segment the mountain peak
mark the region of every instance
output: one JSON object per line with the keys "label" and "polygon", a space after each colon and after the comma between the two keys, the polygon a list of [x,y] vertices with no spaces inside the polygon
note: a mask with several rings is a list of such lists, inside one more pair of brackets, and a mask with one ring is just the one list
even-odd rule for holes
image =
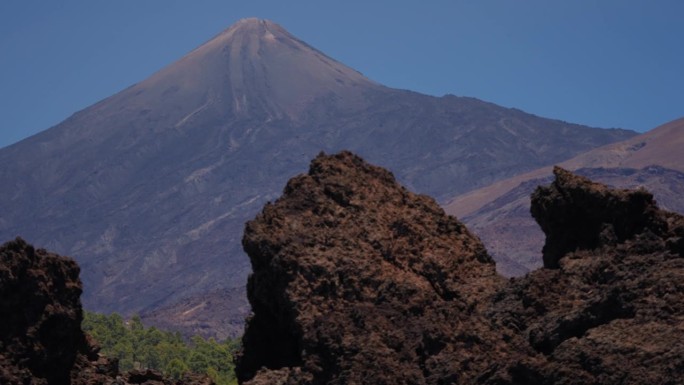
{"label": "mountain peak", "polygon": [[270,20],[266,19],[262,19],[254,17],[249,18],[244,18],[239,20],[229,27],[228,30],[239,29],[261,28],[268,27],[277,27],[282,28],[276,23]]}
{"label": "mountain peak", "polygon": [[272,41],[277,35],[288,38],[295,38],[282,27],[276,23],[270,20],[255,18],[245,18],[239,20],[221,33],[215,38],[220,40],[233,38],[235,36],[247,36],[253,38],[263,39]]}
{"label": "mountain peak", "polygon": [[251,18],[247,18],[239,20],[228,28],[200,47],[196,51],[200,51],[210,49],[224,49],[230,46],[235,46],[240,48],[240,55],[247,55],[253,58],[258,57],[258,52],[261,48],[261,44],[284,43],[290,46],[297,46],[287,43],[292,41],[296,41],[304,45],[307,45],[300,41],[277,23],[265,19]]}
{"label": "mountain peak", "polygon": [[231,106],[233,114],[240,116],[258,112],[269,119],[287,117],[294,118],[313,103],[322,98],[354,102],[362,91],[379,86],[354,70],[338,62],[300,40],[272,21],[248,17],[239,21],[187,55],[177,62],[156,74],[144,83],[162,83],[157,88],[186,90],[193,94],[204,93],[210,89],[211,100],[199,100],[198,108],[208,102]]}
{"label": "mountain peak", "polygon": [[247,17],[249,18],[244,18],[239,20],[233,24],[230,28],[241,26],[251,26],[263,24],[275,24],[275,23],[271,21],[266,19],[262,19],[255,17]]}

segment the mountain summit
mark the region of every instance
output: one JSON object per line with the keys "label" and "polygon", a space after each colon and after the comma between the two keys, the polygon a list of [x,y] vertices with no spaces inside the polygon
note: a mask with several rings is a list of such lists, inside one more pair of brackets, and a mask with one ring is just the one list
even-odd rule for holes
{"label": "mountain summit", "polygon": [[[241,20],[176,63],[135,87],[136,91],[153,89],[160,84],[167,86],[155,97],[163,102],[165,98],[183,99],[194,96],[198,98],[193,105],[202,104],[197,108],[218,110],[223,114],[245,117],[255,114],[266,114],[271,120],[285,117],[296,118],[313,102],[321,97],[332,95],[342,98],[358,97],[363,87],[377,87],[377,85],[356,71],[337,62],[293,36],[279,25],[270,21],[251,18]],[[191,124],[190,118],[181,124]]]}
{"label": "mountain summit", "polygon": [[236,332],[224,321],[232,319],[241,328],[243,312],[231,315],[215,313],[226,307],[226,297],[245,304],[244,285],[251,266],[240,245],[244,223],[267,202],[277,198],[286,180],[305,169],[309,160],[321,151],[332,153],[346,148],[393,171],[400,182],[413,190],[443,199],[537,167],[562,161],[586,150],[633,136],[631,131],[598,129],[546,119],[471,98],[448,96],[439,98],[381,86],[299,40],[273,22],[246,18],[149,78],[79,112],[54,127],[0,151],[0,239],[12,239],[19,235],[35,244],[76,258],[83,270],[84,304],[90,310],[151,314],[160,322],[183,322],[200,332]]}

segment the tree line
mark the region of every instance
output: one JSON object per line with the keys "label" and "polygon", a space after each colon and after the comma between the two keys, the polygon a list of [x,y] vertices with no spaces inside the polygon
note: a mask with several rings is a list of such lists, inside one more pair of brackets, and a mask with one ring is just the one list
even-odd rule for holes
{"label": "tree line", "polygon": [[229,339],[219,342],[212,338],[206,339],[196,335],[186,342],[180,334],[143,326],[139,315],[127,320],[115,313],[108,315],[89,312],[85,312],[82,327],[84,331],[94,337],[101,347],[101,352],[108,357],[119,359],[119,366],[122,371],[148,368],[158,370],[171,377],[178,379],[186,372],[205,373],[219,385],[227,385],[238,384],[234,374],[233,353],[239,348],[239,339]]}

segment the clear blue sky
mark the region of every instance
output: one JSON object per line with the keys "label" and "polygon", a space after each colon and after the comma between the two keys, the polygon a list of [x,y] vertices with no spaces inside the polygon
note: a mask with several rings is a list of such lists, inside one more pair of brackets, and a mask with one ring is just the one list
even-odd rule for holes
{"label": "clear blue sky", "polygon": [[276,0],[224,1],[214,0],[127,0],[105,1],[81,0],[0,0],[0,148],[57,124],[70,115],[147,77],[246,16],[273,20],[318,49],[383,84],[439,96],[447,93],[474,97],[548,117],[600,127],[621,127],[644,131],[684,115],[684,0],[488,0],[374,1]]}

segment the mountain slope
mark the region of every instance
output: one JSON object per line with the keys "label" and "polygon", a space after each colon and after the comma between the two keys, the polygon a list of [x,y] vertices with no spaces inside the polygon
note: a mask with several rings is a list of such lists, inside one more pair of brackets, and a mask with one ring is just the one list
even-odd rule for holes
{"label": "mountain slope", "polygon": [[289,177],[304,170],[309,159],[321,151],[354,150],[371,161],[390,168],[402,183],[414,190],[444,199],[544,165],[558,162],[592,148],[631,137],[635,133],[623,130],[602,130],[542,118],[470,98],[447,96],[439,98],[381,86],[297,39],[275,23],[247,18],[147,79],[77,113],[56,126],[0,151],[0,239],[20,235],[34,243],[76,258],[83,269],[85,307],[98,311],[149,312],[162,308],[177,309],[176,302],[191,306],[195,298],[202,303],[204,293],[243,287],[250,268],[239,243],[244,223],[266,202],[279,196],[281,187]]}
{"label": "mountain slope", "polygon": [[[548,183],[552,178],[552,167],[546,167],[507,179],[457,197],[444,206],[446,211],[463,219],[474,232],[478,234],[499,263],[498,270],[508,275],[520,275],[541,265],[541,247],[543,243],[543,234],[529,213],[529,196],[537,185]],[[579,174],[612,186],[627,188],[645,187],[654,194],[660,206],[668,210],[684,213],[684,151],[684,119],[679,119],[660,126],[646,133],[624,141],[604,146],[579,155],[560,164],[563,168],[574,170]]]}

